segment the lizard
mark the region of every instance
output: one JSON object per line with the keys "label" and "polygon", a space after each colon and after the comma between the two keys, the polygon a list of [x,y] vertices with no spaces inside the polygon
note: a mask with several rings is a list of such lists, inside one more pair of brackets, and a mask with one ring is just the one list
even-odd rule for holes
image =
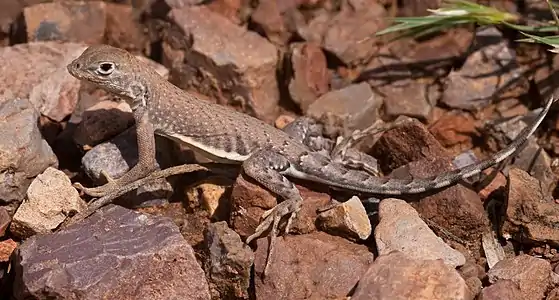
{"label": "lizard", "polygon": [[516,152],[536,130],[556,100],[552,95],[532,122],[505,148],[476,163],[426,178],[399,179],[387,177],[380,177],[358,168],[340,158],[334,159],[312,147],[306,138],[314,132],[313,123],[304,117],[295,121],[282,130],[259,119],[226,106],[203,100],[176,86],[125,50],[107,45],[91,45],[82,54],[67,65],[68,72],[77,79],[89,82],[125,100],[131,108],[135,121],[137,136],[138,162],[122,176],[115,179],[108,177],[104,185],[87,188],[78,183],[74,185],[88,196],[99,197],[113,193],[135,181],[155,172],[158,167],[155,158],[155,134],[165,137],[184,144],[214,161],[220,163],[240,165],[243,172],[262,186],[283,199],[273,208],[263,213],[261,220],[253,234],[245,238],[247,244],[268,232],[270,239],[264,274],[268,267],[282,218],[287,218],[282,232],[289,233],[291,224],[302,205],[303,200],[298,189],[289,179],[294,178],[325,184],[334,188],[375,195],[393,195],[416,194],[444,188],[479,174],[484,170],[504,161]]}

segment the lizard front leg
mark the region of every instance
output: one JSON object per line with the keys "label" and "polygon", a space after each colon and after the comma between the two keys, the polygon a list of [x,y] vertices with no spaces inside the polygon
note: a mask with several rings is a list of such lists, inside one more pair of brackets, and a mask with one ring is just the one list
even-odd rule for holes
{"label": "lizard front leg", "polygon": [[139,107],[134,111],[134,115],[136,126],[138,153],[138,163],[126,173],[118,179],[113,179],[106,175],[108,183],[98,187],[90,188],[86,188],[77,182],[74,186],[88,195],[96,197],[101,197],[110,193],[117,191],[124,186],[146,176],[158,168],[158,167],[155,157],[156,153],[155,148],[155,139],[153,126],[150,122],[147,110],[143,107]]}
{"label": "lizard front leg", "polygon": [[264,232],[270,229],[269,235],[270,239],[265,267],[263,273],[264,277],[266,275],[270,260],[275,247],[275,243],[278,232],[279,223],[282,218],[289,215],[285,228],[285,233],[288,233],[292,222],[298,212],[301,208],[303,200],[298,190],[282,173],[286,171],[290,168],[290,164],[287,158],[280,154],[270,149],[265,149],[257,152],[244,162],[242,166],[245,173],[269,190],[283,198],[284,200],[272,209],[265,212],[263,216],[263,221],[258,225],[253,234],[246,239],[247,244],[256,238],[262,236]]}

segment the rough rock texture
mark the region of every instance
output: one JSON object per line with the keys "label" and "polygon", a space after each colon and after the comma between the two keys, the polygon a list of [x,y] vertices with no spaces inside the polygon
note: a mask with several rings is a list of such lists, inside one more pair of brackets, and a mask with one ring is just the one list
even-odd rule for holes
{"label": "rough rock texture", "polygon": [[209,262],[206,270],[210,283],[210,287],[214,298],[223,299],[249,299],[248,291],[251,277],[251,269],[254,259],[254,255],[251,249],[240,239],[239,235],[229,228],[226,222],[218,222],[216,223],[211,223],[205,233],[205,242],[209,256]]}
{"label": "rough rock texture", "polygon": [[330,209],[319,214],[318,219],[320,226],[323,230],[335,235],[338,234],[344,237],[350,237],[365,240],[370,236],[372,229],[367,213],[361,201],[357,196],[354,196],[348,200]]}
{"label": "rough rock texture", "polygon": [[19,299],[102,299],[210,299],[208,287],[203,271],[196,261],[192,247],[184,240],[175,224],[168,218],[155,217],[131,211],[119,206],[109,205],[96,213],[86,220],[54,234],[34,236],[24,242],[18,250],[14,267],[15,275],[14,298]]}
{"label": "rough rock texture", "polygon": [[27,98],[40,113],[56,121],[60,121],[70,114],[76,106],[78,90],[80,86],[79,81],[68,73],[66,67],[69,63],[83,52],[87,46],[75,43],[39,42],[23,44],[0,48],[0,60],[4,62],[0,79],[4,83],[0,89],[0,103],[15,97]]}
{"label": "rough rock texture", "polygon": [[293,235],[277,238],[274,254],[271,258],[270,266],[266,277],[263,281],[260,276],[264,267],[268,245],[268,238],[258,239],[258,247],[255,260],[256,299],[336,299],[346,296],[356,284],[373,260],[373,254],[368,251],[366,247],[352,243],[342,238],[331,236],[324,233],[319,232],[305,235]]}
{"label": "rough rock texture", "polygon": [[362,277],[351,299],[356,300],[376,299],[407,300],[471,300],[475,297],[469,290],[461,276],[452,268],[446,265],[440,260],[415,260],[407,258],[405,255],[396,251],[386,255],[379,256]]}
{"label": "rough rock texture", "polygon": [[78,192],[71,184],[70,180],[63,172],[51,167],[49,167],[41,174],[36,177],[30,185],[27,191],[27,198],[19,207],[13,217],[13,220],[10,226],[10,231],[20,238],[27,238],[35,234],[46,234],[57,228],[67,217],[81,212],[88,206],[80,197]]}
{"label": "rough rock texture", "polygon": [[552,197],[546,191],[546,189],[541,182],[531,176],[523,170],[516,168],[511,168],[509,172],[509,181],[507,187],[508,202],[506,208],[506,218],[501,229],[502,235],[507,238],[511,237],[520,240],[529,240],[541,242],[551,242],[555,243],[559,242],[559,230],[556,225],[559,221],[559,207]]}
{"label": "rough rock texture", "polygon": [[44,171],[49,166],[58,167],[58,161],[51,148],[43,138],[37,125],[39,115],[28,100],[17,98],[5,99],[0,96],[0,202],[11,205],[6,208],[12,216],[18,204],[24,199],[27,188],[31,182],[32,178]]}
{"label": "rough rock texture", "polygon": [[548,261],[527,255],[523,254],[509,259],[502,260],[487,272],[488,279],[490,283],[495,283],[502,280],[510,280],[518,287],[524,300],[539,300],[543,299],[545,293],[550,286],[551,282],[551,267]]}
{"label": "rough rock texture", "polygon": [[375,230],[375,238],[379,255],[387,254],[395,250],[400,251],[409,258],[420,260],[429,260],[442,259],[444,263],[452,267],[457,267],[465,264],[465,259],[464,255],[448,246],[444,241],[434,234],[428,226],[421,218],[411,205],[402,200],[391,198],[380,201],[379,210],[379,217],[380,221]]}
{"label": "rough rock texture", "polygon": [[248,113],[270,122],[275,119],[279,94],[276,76],[275,77],[278,57],[275,47],[265,39],[257,34],[232,23],[227,19],[203,6],[193,6],[180,9],[173,9],[169,14],[173,29],[165,35],[163,47],[165,58],[164,64],[171,70],[171,81],[183,89],[192,89],[202,94],[210,96],[219,103],[232,105]]}

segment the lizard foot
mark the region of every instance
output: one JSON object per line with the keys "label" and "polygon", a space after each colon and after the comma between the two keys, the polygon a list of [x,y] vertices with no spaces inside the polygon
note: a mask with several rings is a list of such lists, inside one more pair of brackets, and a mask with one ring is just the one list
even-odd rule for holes
{"label": "lizard foot", "polygon": [[263,276],[266,275],[270,262],[270,258],[275,247],[275,244],[278,233],[279,222],[284,216],[289,215],[284,231],[286,234],[289,233],[290,228],[294,219],[301,208],[303,199],[299,198],[292,198],[284,201],[264,213],[262,217],[263,221],[259,224],[255,230],[255,232],[246,239],[246,243],[248,244],[255,239],[263,235],[264,232],[270,229],[269,238],[270,238],[266,263],[263,272]]}
{"label": "lizard foot", "polygon": [[100,173],[101,176],[104,177],[107,183],[103,185],[98,187],[88,188],[84,187],[81,183],[74,183],[74,187],[84,194],[94,197],[101,197],[106,195],[118,188],[117,187],[116,180],[111,177],[105,170],[101,170]]}

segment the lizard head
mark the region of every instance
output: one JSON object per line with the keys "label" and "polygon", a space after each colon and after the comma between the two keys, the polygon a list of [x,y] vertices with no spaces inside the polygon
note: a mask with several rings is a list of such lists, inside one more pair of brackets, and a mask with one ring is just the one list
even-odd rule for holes
{"label": "lizard head", "polygon": [[107,45],[95,45],[88,48],[77,58],[67,65],[67,69],[70,74],[78,79],[88,81],[93,83],[100,87],[125,99],[133,110],[140,106],[145,104],[146,99],[147,87],[143,80],[149,76],[145,73],[147,67],[142,65],[140,61],[127,51]]}

